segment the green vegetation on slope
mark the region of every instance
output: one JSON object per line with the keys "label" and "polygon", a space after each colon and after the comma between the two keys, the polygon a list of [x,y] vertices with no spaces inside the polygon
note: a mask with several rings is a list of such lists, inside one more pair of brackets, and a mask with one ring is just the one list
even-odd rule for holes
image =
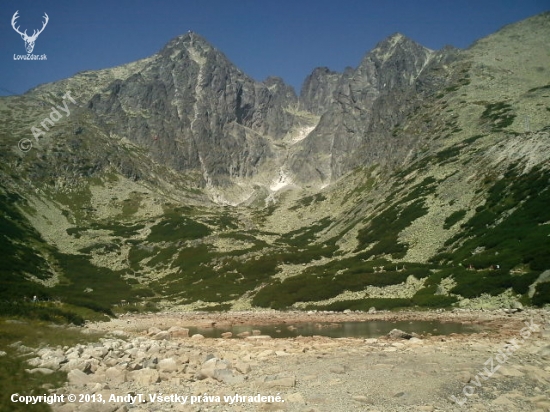
{"label": "green vegetation on slope", "polygon": [[[404,257],[407,251],[407,246],[398,241],[399,233],[407,227],[415,220],[427,213],[427,209],[424,205],[425,197],[435,191],[435,186],[436,180],[432,177],[427,177],[420,183],[412,187],[408,193],[402,198],[380,213],[371,218],[368,225],[359,231],[357,238],[359,244],[356,251],[362,251],[371,244],[375,244],[368,251],[369,256],[377,256],[390,255],[396,259]],[[402,191],[404,188],[397,188],[387,201],[391,201],[398,191]]]}
{"label": "green vegetation on slope", "polygon": [[9,301],[15,300],[22,301],[25,297],[30,298],[36,295],[41,298],[49,297],[48,291],[40,284],[29,279],[29,274],[43,281],[53,276],[42,253],[52,252],[52,248],[45,243],[38,232],[33,228],[14,205],[23,200],[15,194],[0,193],[0,249],[2,253],[2,263],[0,267],[0,300]]}
{"label": "green vegetation on slope", "polygon": [[305,270],[300,274],[286,279],[273,281],[259,291],[253,298],[253,304],[262,307],[270,307],[276,309],[282,309],[288,307],[297,302],[306,302],[322,300],[332,298],[345,291],[362,291],[368,286],[385,286],[403,283],[411,275],[421,279],[430,275],[428,265],[409,263],[399,265],[399,267],[383,259],[365,261],[369,253],[363,253],[352,257],[331,261],[323,265],[310,267]]}
{"label": "green vegetation on slope", "polygon": [[[518,294],[525,294],[528,287],[541,272],[550,268],[550,208],[550,180],[547,172],[538,168],[534,168],[526,174],[521,174],[522,165],[516,165],[511,167],[501,179],[487,178],[486,182],[489,186],[486,203],[477,209],[475,215],[462,225],[462,231],[447,241],[446,250],[430,259],[434,262],[446,262],[455,266],[454,278],[459,284],[451,291],[466,297],[474,297],[484,293],[496,295],[511,287]],[[538,293],[536,302],[540,305],[545,302],[550,303],[550,296],[545,297]],[[545,288],[544,284],[539,284],[536,288]]]}
{"label": "green vegetation on slope", "polygon": [[497,266],[508,271],[525,264],[533,271],[540,271],[550,268],[550,238],[550,208],[550,179],[547,173],[537,168],[532,169],[529,173],[522,175],[516,170],[522,166],[518,165],[509,170],[503,178],[495,181],[489,177],[487,183],[492,184],[488,191],[489,195],[485,204],[476,210],[476,214],[463,225],[463,230],[447,242],[447,247],[456,248],[451,254],[444,254],[434,257],[434,261],[443,258],[448,261],[465,266],[471,265],[477,269],[484,269]]}
{"label": "green vegetation on slope", "polygon": [[501,102],[491,103],[486,104],[485,109],[481,116],[481,120],[484,122],[488,122],[491,126],[491,132],[498,132],[502,130],[512,124],[516,116],[512,111],[512,107],[509,103]]}
{"label": "green vegetation on slope", "polygon": [[151,228],[151,232],[147,239],[148,242],[166,242],[199,239],[210,234],[210,229],[205,225],[195,221],[182,214],[186,211],[183,209],[175,209],[164,214],[163,220]]}

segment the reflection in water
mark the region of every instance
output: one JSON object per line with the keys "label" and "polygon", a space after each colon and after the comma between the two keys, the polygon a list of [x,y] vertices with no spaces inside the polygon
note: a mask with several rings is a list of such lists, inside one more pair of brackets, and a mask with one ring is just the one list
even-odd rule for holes
{"label": "reflection in water", "polygon": [[358,338],[374,338],[387,334],[393,329],[399,329],[409,333],[440,335],[447,335],[453,333],[466,334],[480,331],[479,326],[456,323],[432,321],[401,321],[397,322],[381,321],[356,321],[352,322],[301,323],[285,324],[255,325],[235,325],[223,328],[205,328],[189,327],[190,335],[199,333],[209,338],[219,338],[223,332],[232,332],[234,338],[245,331],[252,335],[254,330],[259,330],[262,335],[269,335],[275,338],[290,338],[300,336],[323,336],[335,338],[347,337]]}

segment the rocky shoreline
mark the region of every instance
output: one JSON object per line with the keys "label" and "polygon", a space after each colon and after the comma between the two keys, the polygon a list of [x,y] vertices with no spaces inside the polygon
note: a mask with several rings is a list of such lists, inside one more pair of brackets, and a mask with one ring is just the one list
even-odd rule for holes
{"label": "rocky shoreline", "polygon": [[[64,347],[35,349],[33,358],[29,360],[29,373],[49,373],[58,369],[68,373],[68,382],[64,387],[50,391],[64,397],[65,401],[51,405],[56,412],[81,411],[119,412],[164,411],[354,411],[457,411],[461,410],[492,411],[550,411],[550,311],[529,309],[512,313],[503,311],[401,312],[370,313],[284,312],[269,311],[259,312],[127,314],[108,322],[90,323],[83,328],[84,333],[101,333],[106,336],[97,343]],[[225,338],[206,338],[197,334],[190,336],[189,327],[229,327],[236,324],[266,325],[280,323],[364,321],[372,320],[399,321],[432,320],[480,325],[484,332],[460,335],[433,336],[429,334],[413,337],[396,333],[373,338],[331,338],[319,336],[288,338],[275,338],[262,334],[261,329],[237,338],[226,333]],[[89,402],[67,402],[68,394],[76,395]],[[489,358],[493,364],[493,373],[483,372],[488,370]]]}

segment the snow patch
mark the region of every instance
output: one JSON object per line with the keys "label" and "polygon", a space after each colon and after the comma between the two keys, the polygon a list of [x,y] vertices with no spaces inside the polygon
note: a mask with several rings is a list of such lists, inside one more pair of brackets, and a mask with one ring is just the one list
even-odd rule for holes
{"label": "snow patch", "polygon": [[315,126],[308,126],[300,128],[299,128],[296,135],[292,137],[291,141],[292,145],[306,138],[315,128]]}
{"label": "snow patch", "polygon": [[279,176],[273,180],[269,188],[271,191],[275,192],[293,183],[291,177],[287,174],[283,168],[279,168]]}

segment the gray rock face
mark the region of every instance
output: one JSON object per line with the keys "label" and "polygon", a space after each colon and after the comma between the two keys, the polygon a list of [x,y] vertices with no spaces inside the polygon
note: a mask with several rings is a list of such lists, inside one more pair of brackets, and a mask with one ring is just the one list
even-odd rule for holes
{"label": "gray rock face", "polygon": [[88,106],[109,132],[126,137],[141,146],[147,148],[155,159],[179,171],[201,170],[204,182],[223,186],[230,178],[249,177],[257,173],[262,164],[273,155],[266,137],[279,139],[293,126],[293,114],[283,109],[297,100],[294,90],[277,78],[269,78],[263,83],[256,82],[237,68],[221,53],[196,34],[191,33],[176,38],[166,45],[144,69],[124,81],[119,80],[112,83],[104,93],[94,95]]}
{"label": "gray rock face", "polygon": [[300,104],[301,108],[321,116],[330,106],[335,101],[333,95],[339,84],[342,74],[330,70],[326,67],[320,67],[315,69],[305,80],[300,93]]}
{"label": "gray rock face", "polygon": [[[312,97],[308,99],[310,109],[314,112],[313,102],[318,101],[321,106],[328,104],[327,108],[315,130],[296,147],[291,157],[290,167],[297,179],[306,182],[314,180],[325,182],[333,181],[355,167],[374,163],[387,164],[396,164],[401,162],[417,141],[413,136],[404,140],[393,138],[392,131],[415,106],[422,96],[433,91],[438,76],[428,75],[421,77],[450,52],[436,53],[399,34],[395,34],[377,45],[373,50],[366,54],[359,66],[354,70],[349,69],[342,74],[333,92],[327,91],[335,85],[333,74],[325,74],[332,79],[318,98],[311,92],[312,86],[326,72],[322,69],[316,69],[306,82],[302,95]],[[332,97],[326,98],[329,93]]]}
{"label": "gray rock face", "polygon": [[221,53],[196,34],[191,33],[174,39],[136,73],[126,79],[113,81],[104,92],[95,95],[87,105],[106,134],[126,138],[149,151],[153,159],[178,171],[200,172],[202,185],[224,187],[232,185],[235,179],[252,178],[272,165],[274,159],[281,157],[274,143],[302,124],[294,108],[322,117],[315,130],[305,139],[291,148],[287,165],[295,181],[305,183],[333,181],[358,165],[377,163],[392,165],[400,163],[416,144],[416,138],[394,139],[391,132],[423,97],[442,87],[441,75],[434,75],[430,69],[452,54],[449,49],[436,53],[399,34],[391,36],[366,55],[357,69],[347,68],[342,74],[318,67],[306,78],[298,100],[293,89],[277,77],[270,77],[260,84],[238,69]]}
{"label": "gray rock face", "polygon": [[[326,183],[335,180],[357,166],[375,163],[392,165],[400,164],[417,143],[417,136],[396,139],[391,135],[396,126],[427,96],[433,95],[444,86],[448,72],[434,70],[457,52],[450,49],[433,52],[398,34],[386,39],[365,56],[357,68],[338,73],[325,68],[317,68],[306,79],[298,99],[293,89],[275,76],[260,82],[255,81],[232,64],[225,56],[197,34],[189,33],[172,40],[155,56],[102,74],[91,72],[80,75],[75,85],[86,79],[86,93],[81,94],[70,118],[72,135],[51,135],[51,140],[43,142],[56,154],[48,162],[47,168],[39,161],[30,164],[29,176],[34,180],[50,179],[50,168],[70,183],[77,184],[79,178],[97,175],[112,169],[132,180],[146,180],[159,173],[155,166],[160,164],[185,175],[193,186],[230,188],[245,180],[255,187],[265,187],[282,170],[296,184]],[[48,90],[61,90],[62,83],[40,88],[43,94]],[[316,128],[304,140],[296,139],[297,134],[306,133],[316,124]],[[159,178],[169,180],[175,178],[161,171]],[[100,90],[94,94],[89,90]]]}

